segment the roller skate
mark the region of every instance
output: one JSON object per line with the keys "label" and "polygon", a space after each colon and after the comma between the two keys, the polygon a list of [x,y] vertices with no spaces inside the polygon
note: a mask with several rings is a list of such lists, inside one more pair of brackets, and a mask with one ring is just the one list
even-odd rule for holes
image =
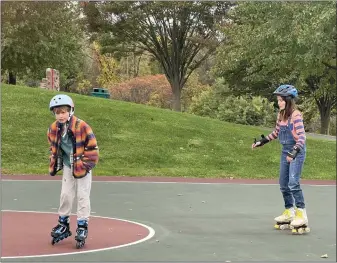
{"label": "roller skate", "polygon": [[75,237],[76,242],[77,240],[76,247],[77,249],[82,248],[84,246],[86,238],[87,238],[88,234],[88,222],[85,220],[78,220],[78,226],[76,231],[77,235]]}
{"label": "roller skate", "polygon": [[59,216],[59,218],[58,225],[53,228],[51,233],[52,239],[51,244],[53,245],[68,237],[72,235],[69,225],[70,220],[68,216]]}
{"label": "roller skate", "polygon": [[308,220],[306,212],[306,209],[298,208],[297,207],[294,220],[291,222],[290,227],[292,230],[292,234],[300,234],[309,233],[310,231],[310,229],[308,225]]}
{"label": "roller skate", "polygon": [[290,229],[290,224],[293,219],[294,219],[295,215],[295,210],[292,206],[292,208],[286,209],[285,210],[282,214],[274,219],[276,222],[276,224],[274,226],[275,229],[279,230],[283,230]]}

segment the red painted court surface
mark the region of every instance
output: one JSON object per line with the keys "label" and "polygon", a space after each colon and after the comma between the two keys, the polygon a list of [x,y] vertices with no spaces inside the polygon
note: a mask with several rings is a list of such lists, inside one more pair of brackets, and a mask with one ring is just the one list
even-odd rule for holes
{"label": "red painted court surface", "polygon": [[51,238],[50,234],[51,230],[57,223],[58,215],[51,213],[2,211],[2,257],[16,257],[39,256],[45,256],[59,254],[59,255],[73,253],[94,251],[114,248],[138,243],[146,240],[153,235],[152,229],[135,222],[124,221],[119,219],[115,219],[91,216],[89,223],[89,234],[85,246],[81,249],[76,249],[76,242],[74,238],[76,234],[76,217],[71,215],[71,228],[72,236],[69,237],[54,245],[51,244]]}

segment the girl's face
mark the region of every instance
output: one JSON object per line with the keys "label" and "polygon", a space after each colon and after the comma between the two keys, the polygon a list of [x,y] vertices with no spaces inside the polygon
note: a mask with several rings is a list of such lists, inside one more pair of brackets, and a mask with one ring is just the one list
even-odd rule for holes
{"label": "girl's face", "polygon": [[281,96],[277,96],[278,105],[280,110],[284,110],[286,105],[286,101],[284,100],[283,99]]}
{"label": "girl's face", "polygon": [[55,110],[55,116],[57,121],[61,123],[66,123],[70,116],[70,112],[66,111],[68,110],[62,109],[63,110],[58,109],[60,110]]}

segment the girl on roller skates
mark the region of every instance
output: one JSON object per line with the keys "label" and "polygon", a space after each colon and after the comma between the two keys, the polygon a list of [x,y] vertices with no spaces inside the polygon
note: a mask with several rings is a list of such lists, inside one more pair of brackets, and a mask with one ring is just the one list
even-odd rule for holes
{"label": "girl on roller skates", "polygon": [[286,224],[296,232],[298,228],[308,226],[308,221],[303,194],[300,184],[300,179],[304,162],[306,157],[306,136],[301,112],[296,107],[295,100],[298,96],[297,89],[291,85],[280,85],[274,92],[277,98],[279,109],[275,130],[266,137],[262,135],[260,140],[253,143],[252,148],[260,147],[273,140],[278,138],[282,146],[279,180],[280,188],[284,200],[285,210],[282,214],[274,219],[277,223],[276,228],[279,228],[282,224]]}
{"label": "girl on roller skates", "polygon": [[92,179],[92,170],[96,165],[98,161],[99,155],[97,143],[95,136],[90,126],[85,122],[74,115],[74,104],[71,98],[66,95],[61,94],[53,97],[50,102],[49,107],[56,119],[50,126],[47,133],[48,140],[50,147],[50,153],[49,174],[54,177],[58,171],[63,170],[62,186],[60,200],[60,204],[58,212],[59,216],[58,225],[53,228],[51,233],[52,239],[52,245],[72,235],[69,225],[69,217],[71,213],[74,198],[77,194],[77,228],[75,238],[77,242],[77,248],[81,248],[85,243],[88,232],[88,222],[90,214],[90,194]]}

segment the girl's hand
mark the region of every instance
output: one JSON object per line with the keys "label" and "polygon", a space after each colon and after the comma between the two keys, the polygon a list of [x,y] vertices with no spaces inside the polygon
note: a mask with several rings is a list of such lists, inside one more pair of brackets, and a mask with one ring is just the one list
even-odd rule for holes
{"label": "girl's hand", "polygon": [[253,149],[259,146],[260,144],[260,142],[256,142],[258,143],[253,143],[251,147]]}
{"label": "girl's hand", "polygon": [[289,162],[293,161],[293,158],[292,158],[288,156],[286,158],[287,162],[291,163]]}

